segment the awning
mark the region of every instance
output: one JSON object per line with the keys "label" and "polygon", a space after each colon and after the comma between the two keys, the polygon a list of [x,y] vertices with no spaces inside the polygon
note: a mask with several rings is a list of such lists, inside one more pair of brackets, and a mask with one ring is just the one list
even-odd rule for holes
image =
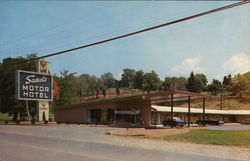
{"label": "awning", "polygon": [[[250,110],[218,110],[210,109],[206,109],[206,114],[214,114],[231,115],[250,115]],[[163,106],[151,105],[152,111],[161,112],[171,112],[171,107],[169,106]],[[173,112],[178,113],[188,113],[188,108],[182,107],[174,107],[173,110]],[[191,108],[190,111],[192,113],[197,113],[201,114],[203,113],[203,109],[193,108]]]}

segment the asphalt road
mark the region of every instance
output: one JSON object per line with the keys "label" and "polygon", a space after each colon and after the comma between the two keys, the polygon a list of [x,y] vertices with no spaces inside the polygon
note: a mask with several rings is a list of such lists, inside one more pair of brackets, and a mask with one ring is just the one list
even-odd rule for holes
{"label": "asphalt road", "polygon": [[[72,127],[60,126],[10,126],[2,125],[0,128],[0,161],[80,161],[236,161],[243,160],[236,157],[233,160],[231,156],[226,157],[227,155],[220,156],[218,153],[214,154],[206,153],[204,148],[204,153],[186,150],[182,151],[181,147],[190,146],[182,143],[163,143],[163,141],[156,141],[152,140],[148,141],[143,139],[120,137],[105,135],[105,131],[114,130],[113,128],[92,127],[70,126]],[[227,147],[224,151],[228,151]],[[207,148],[212,148],[208,146]],[[219,147],[219,149],[224,147]]]}

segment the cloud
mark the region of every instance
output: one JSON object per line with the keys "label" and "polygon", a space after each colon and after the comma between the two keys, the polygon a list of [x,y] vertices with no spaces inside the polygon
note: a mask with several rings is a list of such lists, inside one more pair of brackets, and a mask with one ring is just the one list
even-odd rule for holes
{"label": "cloud", "polygon": [[245,73],[249,71],[250,71],[250,54],[242,53],[238,54],[237,54],[230,57],[230,59],[223,64],[224,71],[228,74],[231,73],[229,74]]}
{"label": "cloud", "polygon": [[198,72],[198,73],[206,71],[203,68],[199,67],[199,65],[201,61],[200,57],[196,57],[194,58],[187,58],[180,64],[175,66],[170,69],[171,72],[177,74],[188,74],[193,71],[194,72]]}

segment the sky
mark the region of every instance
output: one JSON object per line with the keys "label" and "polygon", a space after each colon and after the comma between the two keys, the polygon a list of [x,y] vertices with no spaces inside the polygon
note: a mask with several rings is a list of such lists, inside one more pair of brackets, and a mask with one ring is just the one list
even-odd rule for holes
{"label": "sky", "polygon": [[[123,68],[130,68],[147,72],[155,71],[163,81],[166,76],[180,76],[189,77],[191,72],[205,74],[210,82],[214,79],[222,81],[224,76],[230,74],[245,73],[250,71],[250,4],[244,5],[176,24],[118,40],[52,57],[46,58],[50,63],[50,72],[59,74],[59,72],[65,69],[78,74],[89,74],[99,76],[104,73],[111,72],[115,78],[120,79]],[[0,62],[7,57],[26,57],[27,54],[36,53],[41,56],[95,42],[172,21],[237,2],[236,1],[135,1],[64,1],[0,1]]]}

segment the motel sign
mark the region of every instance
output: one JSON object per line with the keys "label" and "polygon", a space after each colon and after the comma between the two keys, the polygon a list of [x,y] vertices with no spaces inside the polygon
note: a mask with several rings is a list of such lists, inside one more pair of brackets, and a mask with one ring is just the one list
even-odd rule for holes
{"label": "motel sign", "polygon": [[44,73],[39,73],[26,71],[18,70],[16,72],[16,96],[18,100],[30,100],[49,101],[53,101],[52,76],[48,74]]}

